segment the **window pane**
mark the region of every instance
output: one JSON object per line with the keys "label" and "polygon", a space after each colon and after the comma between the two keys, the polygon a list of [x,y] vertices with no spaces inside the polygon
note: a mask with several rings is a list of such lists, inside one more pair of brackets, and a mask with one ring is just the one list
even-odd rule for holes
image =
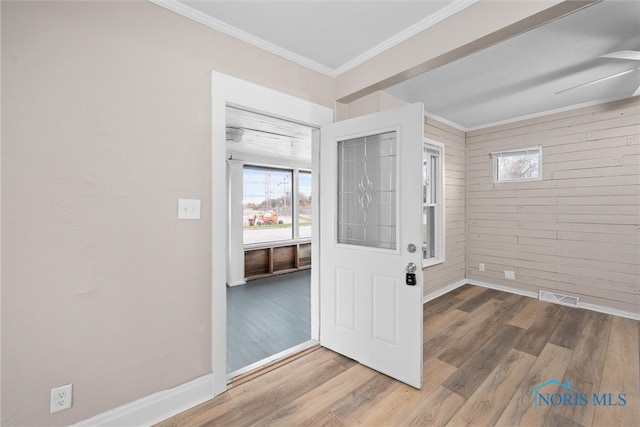
{"label": "window pane", "polygon": [[243,175],[243,210],[244,244],[253,244],[293,239],[291,191],[292,187],[292,172],[272,169],[265,169],[245,167]]}
{"label": "window pane", "polygon": [[539,178],[539,153],[528,153],[524,152],[511,155],[504,155],[497,157],[497,181],[505,181],[535,179]]}
{"label": "window pane", "polygon": [[300,171],[299,174],[298,216],[299,224],[299,238],[311,238],[312,210],[312,176],[310,172],[304,172]]}
{"label": "window pane", "polygon": [[423,161],[422,175],[423,177],[423,204],[435,204],[437,199],[437,165],[438,157],[433,155],[426,155]]}
{"label": "window pane", "polygon": [[435,257],[435,209],[434,205],[429,207],[423,207],[423,243],[422,247],[423,253],[423,259],[426,260]]}

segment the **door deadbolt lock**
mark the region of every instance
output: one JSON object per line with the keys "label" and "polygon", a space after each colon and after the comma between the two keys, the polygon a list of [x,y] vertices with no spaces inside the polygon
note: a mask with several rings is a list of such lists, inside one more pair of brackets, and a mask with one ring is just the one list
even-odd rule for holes
{"label": "door deadbolt lock", "polygon": [[417,268],[416,264],[412,262],[409,262],[405,268],[406,272],[406,284],[410,286],[415,286],[417,282],[415,272]]}
{"label": "door deadbolt lock", "polygon": [[417,249],[415,244],[411,243],[407,246],[407,251],[410,253],[415,253],[416,249]]}

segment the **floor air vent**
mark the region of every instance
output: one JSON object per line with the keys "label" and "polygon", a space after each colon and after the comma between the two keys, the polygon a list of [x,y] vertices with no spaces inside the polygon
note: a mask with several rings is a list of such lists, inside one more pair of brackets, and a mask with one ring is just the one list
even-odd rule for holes
{"label": "floor air vent", "polygon": [[545,291],[539,291],[539,300],[558,304],[573,307],[578,307],[579,298],[577,297],[560,294],[553,293]]}

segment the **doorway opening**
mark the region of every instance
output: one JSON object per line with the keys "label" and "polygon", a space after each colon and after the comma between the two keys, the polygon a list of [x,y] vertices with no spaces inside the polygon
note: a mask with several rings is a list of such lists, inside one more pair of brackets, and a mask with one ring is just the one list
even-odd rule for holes
{"label": "doorway opening", "polygon": [[312,139],[313,127],[277,118],[236,106],[226,106],[226,152],[228,175],[228,200],[229,206],[227,292],[227,375],[230,379],[316,344],[312,339],[311,324],[311,248],[313,215],[312,210]]}

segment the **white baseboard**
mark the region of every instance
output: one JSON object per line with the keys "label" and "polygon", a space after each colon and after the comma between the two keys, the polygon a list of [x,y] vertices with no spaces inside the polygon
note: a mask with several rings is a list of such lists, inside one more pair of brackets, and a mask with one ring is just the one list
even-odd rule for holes
{"label": "white baseboard", "polygon": [[425,303],[441,296],[456,289],[461,286],[462,286],[468,283],[467,279],[463,279],[438,290],[430,293],[424,296],[422,302]]}
{"label": "white baseboard", "polygon": [[165,390],[126,404],[78,423],[73,426],[114,426],[149,426],[171,417],[213,398],[213,374],[209,374],[171,389]]}
{"label": "white baseboard", "polygon": [[[589,310],[637,320],[640,320],[640,313],[629,312],[595,304],[579,302],[577,307]],[[493,284],[476,280],[468,279],[470,280],[465,280],[465,283],[498,290],[534,298],[538,299],[539,295],[537,292],[527,291],[500,285]]]}
{"label": "white baseboard", "polygon": [[235,281],[227,284],[228,287],[232,287],[244,285],[246,284],[246,281],[244,280],[238,280],[240,281]]}
{"label": "white baseboard", "polygon": [[598,312],[601,312],[606,314],[610,314],[635,320],[640,320],[640,313],[636,313],[619,310],[606,307],[594,304],[579,302],[578,304],[580,308],[582,308]]}
{"label": "white baseboard", "polygon": [[521,295],[538,299],[538,293],[536,292],[523,290],[502,285],[498,285],[486,282],[476,280],[468,279],[466,283],[483,287],[502,291],[507,292],[514,294]]}

